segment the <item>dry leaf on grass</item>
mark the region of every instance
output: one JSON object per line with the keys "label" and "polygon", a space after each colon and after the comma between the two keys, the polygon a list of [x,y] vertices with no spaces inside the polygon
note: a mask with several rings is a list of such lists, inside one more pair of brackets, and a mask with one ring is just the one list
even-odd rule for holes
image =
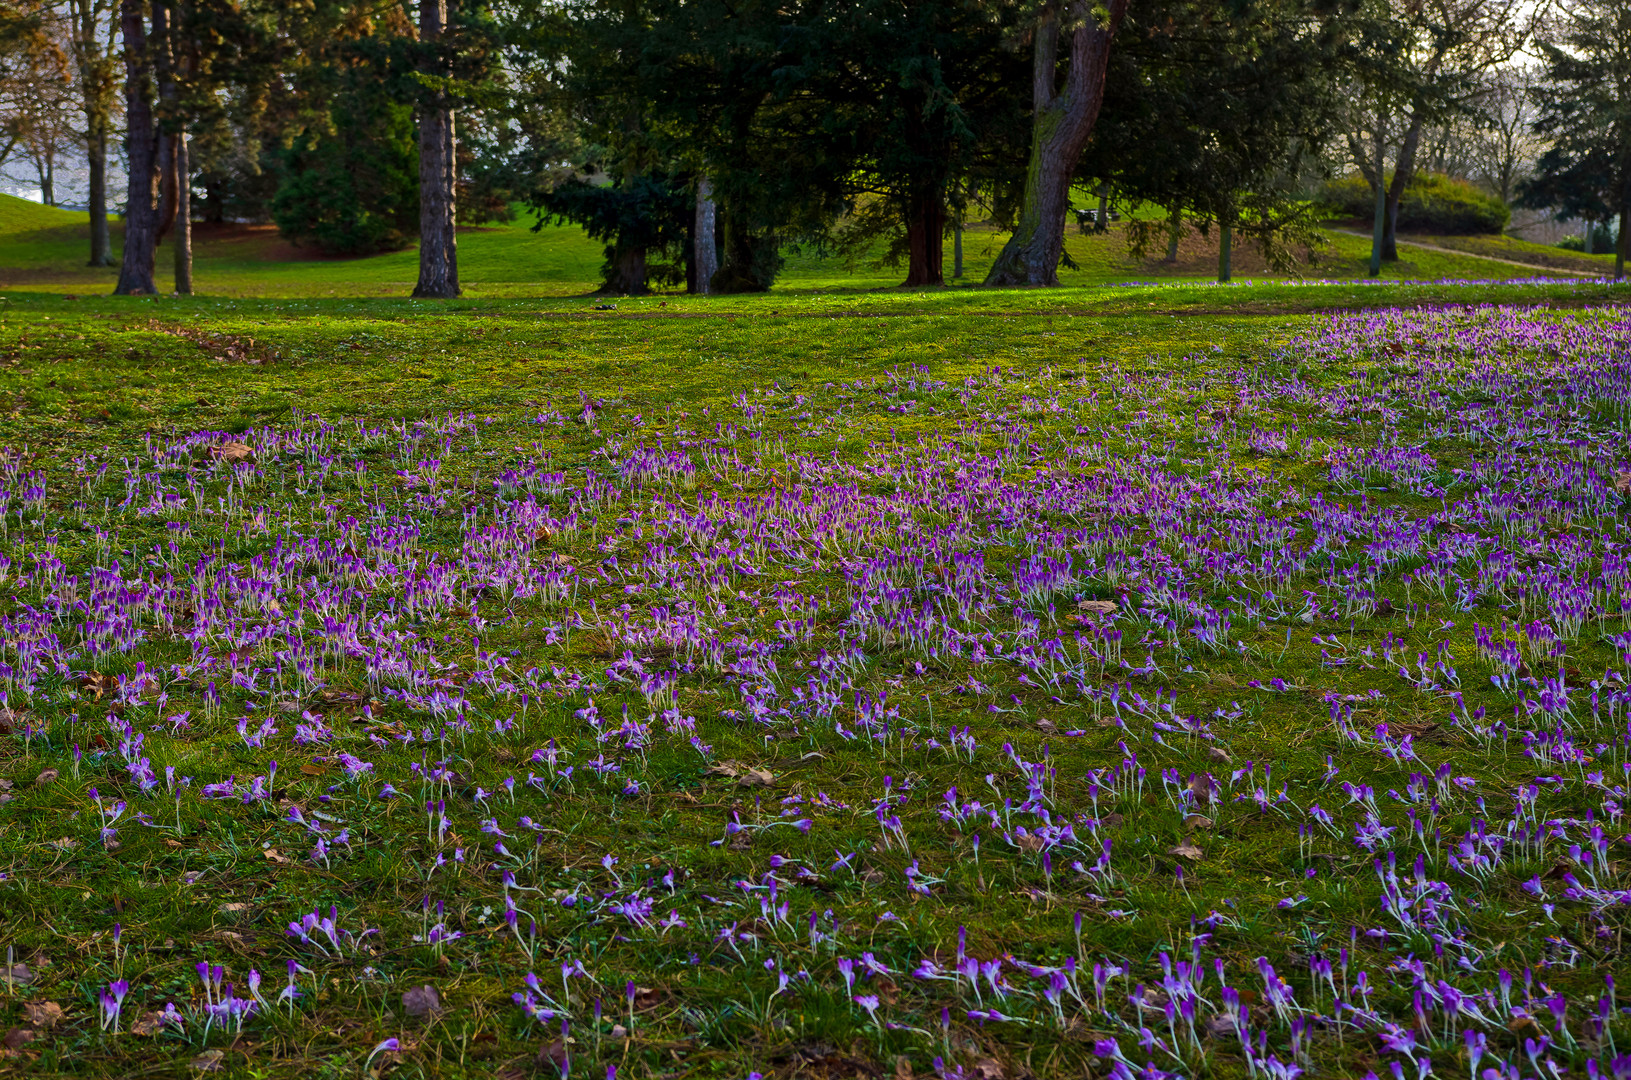
{"label": "dry leaf on grass", "polygon": [[211,455],[218,460],[231,464],[245,461],[252,457],[254,451],[247,445],[240,442],[229,442],[212,448]]}
{"label": "dry leaf on grass", "polygon": [[709,768],[708,774],[736,780],[739,787],[751,787],[768,786],[774,781],[774,775],[768,770],[733,761],[727,761]]}
{"label": "dry leaf on grass", "polygon": [[29,1002],[24,1004],[24,1016],[28,1025],[38,1029],[48,1031],[55,1027],[64,1018],[64,1011],[58,1003],[50,1001],[43,1002]]}
{"label": "dry leaf on grass", "polygon": [[191,1060],[191,1067],[197,1071],[211,1072],[221,1070],[225,1056],[225,1052],[218,1049],[212,1049],[199,1054]]}
{"label": "dry leaf on grass", "polygon": [[419,1018],[431,1015],[442,1010],[439,995],[434,987],[426,985],[408,990],[403,994],[402,1001],[404,1011],[409,1017]]}
{"label": "dry leaf on grass", "polygon": [[1112,614],[1119,610],[1119,602],[1112,600],[1084,600],[1077,603],[1077,610],[1084,613],[1095,614]]}
{"label": "dry leaf on grass", "polygon": [[140,1037],[152,1037],[158,1034],[163,1028],[163,1013],[154,1010],[143,1013],[131,1026],[129,1030],[132,1035]]}
{"label": "dry leaf on grass", "polygon": [[1168,854],[1196,861],[1203,860],[1203,851],[1187,840],[1169,850]]}

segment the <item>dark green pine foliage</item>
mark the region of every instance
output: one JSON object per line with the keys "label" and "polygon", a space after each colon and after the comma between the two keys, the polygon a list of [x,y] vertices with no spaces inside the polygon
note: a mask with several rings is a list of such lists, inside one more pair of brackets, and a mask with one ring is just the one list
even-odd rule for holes
{"label": "dark green pine foliage", "polygon": [[710,179],[719,208],[722,261],[712,291],[735,292],[768,289],[780,265],[779,246],[786,241],[809,240],[863,251],[880,248],[886,260],[908,263],[908,284],[940,283],[942,241],[973,177],[1007,168],[1024,155],[1013,139],[1025,130],[1021,93],[1029,68],[1005,38],[1012,33],[1013,6],[964,0],[861,0],[791,3],[655,0],[617,3],[583,0],[555,10],[552,81],[595,152],[585,157],[585,178],[600,173],[611,189],[595,196],[571,186],[535,200],[551,214],[584,223],[621,222],[608,240],[608,286],[625,280],[633,251],[666,227],[629,218],[628,210],[678,205],[650,197],[634,178],[691,189],[698,177]]}
{"label": "dark green pine foliage", "polygon": [[418,158],[413,109],[371,90],[337,95],[322,127],[314,126],[299,134],[281,157],[282,180],[271,202],[271,213],[281,232],[292,240],[310,242],[328,254],[365,254],[406,247],[417,231],[419,199]]}
{"label": "dark green pine foliage", "polygon": [[684,257],[693,203],[684,183],[665,177],[643,174],[626,177],[617,183],[596,185],[576,176],[538,194],[537,204],[545,216],[541,219],[579,224],[592,239],[605,243],[606,260],[602,267],[603,291],[622,295],[643,293],[651,281],[672,286],[686,280]]}
{"label": "dark green pine foliage", "polygon": [[1578,0],[1562,8],[1556,35],[1537,43],[1546,65],[1546,78],[1537,91],[1539,114],[1534,128],[1554,141],[1538,161],[1534,177],[1520,188],[1519,205],[1556,211],[1560,218],[1575,218],[1595,222],[1618,221],[1615,278],[1624,278],[1626,260],[1631,257],[1631,5],[1622,0]]}
{"label": "dark green pine foliage", "polygon": [[[1295,246],[1312,240],[1315,230],[1302,180],[1337,127],[1341,75],[1362,60],[1351,12],[1306,0],[1246,0],[1225,4],[1192,0],[1132,6],[1112,54],[1104,107],[1077,174],[1085,184],[1110,183],[1123,199],[1151,201],[1205,229],[1220,228],[1226,240],[1249,239],[1277,269],[1289,266]],[[1137,254],[1168,239],[1169,221],[1128,222],[1129,241]],[[1227,280],[1230,270],[1227,253],[1220,258],[1219,276]]]}
{"label": "dark green pine foliage", "polygon": [[694,205],[683,157],[665,152],[663,135],[653,129],[639,59],[654,18],[642,0],[571,0],[513,5],[505,28],[517,93],[512,115],[488,144],[487,174],[499,178],[538,214],[538,228],[547,221],[576,223],[606,245],[601,292],[617,295],[643,295],[654,280],[668,285],[685,279],[689,260],[689,218]]}
{"label": "dark green pine foliage", "polygon": [[856,250],[885,241],[885,261],[907,264],[906,286],[943,284],[943,240],[972,183],[1018,174],[1026,153],[1029,58],[1022,49],[1008,47],[1015,30],[1012,6],[964,0],[853,0],[849,3],[812,5],[789,24],[784,41],[791,64],[781,72],[779,92],[784,102],[809,101],[795,116],[813,114],[823,162],[833,171],[832,184],[856,205],[852,221],[841,236],[844,245]]}

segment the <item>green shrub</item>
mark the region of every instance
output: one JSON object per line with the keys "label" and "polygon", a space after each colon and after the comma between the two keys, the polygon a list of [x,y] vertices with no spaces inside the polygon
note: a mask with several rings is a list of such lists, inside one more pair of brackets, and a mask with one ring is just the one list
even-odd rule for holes
{"label": "green shrub", "polygon": [[1583,235],[1569,235],[1557,242],[1556,247],[1570,251],[1590,253],[1610,253],[1614,250],[1617,239],[1616,233],[1610,226],[1598,225],[1593,229],[1592,244],[1588,252]]}
{"label": "green shrub", "polygon": [[[1400,202],[1398,224],[1399,230],[1446,234],[1500,234],[1510,221],[1510,211],[1499,199],[1484,193],[1469,183],[1436,174],[1418,174],[1407,187]],[[1323,201],[1342,216],[1370,219],[1374,215],[1375,195],[1362,176],[1354,175],[1330,182],[1324,188]]]}
{"label": "green shrub", "polygon": [[332,130],[310,130],[295,138],[282,155],[283,178],[271,202],[271,214],[283,235],[297,242],[309,242],[330,255],[364,255],[406,247],[417,233],[419,208],[418,150],[411,106],[389,103],[372,110],[335,106]]}

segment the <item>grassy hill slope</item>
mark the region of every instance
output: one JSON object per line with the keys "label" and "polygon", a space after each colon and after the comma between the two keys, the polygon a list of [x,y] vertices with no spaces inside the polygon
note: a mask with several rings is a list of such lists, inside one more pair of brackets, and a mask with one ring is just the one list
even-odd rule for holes
{"label": "grassy hill slope", "polygon": [[[196,225],[194,279],[200,293],[225,296],[315,297],[407,295],[417,277],[417,250],[412,248],[368,257],[336,258],[288,242],[270,225]],[[573,226],[547,225],[534,232],[526,216],[509,223],[460,230],[460,277],[472,297],[586,295],[596,288],[602,247]],[[0,289],[92,293],[111,291],[118,269],[86,267],[88,216],[0,195]],[[1208,280],[1216,275],[1216,237],[1188,232],[1175,263],[1130,257],[1118,225],[1104,233],[1084,235],[1073,226],[1066,235],[1066,250],[1076,267],[1060,270],[1063,285],[1086,286],[1141,281]],[[776,291],[843,292],[894,288],[904,276],[904,268],[879,265],[874,261],[849,262],[805,249],[791,248]],[[1511,280],[1533,272],[1478,256],[1525,260],[1536,245],[1481,246],[1460,255],[1406,248],[1406,258],[1385,268],[1384,278],[1399,280],[1472,279]],[[1363,277],[1368,247],[1360,238],[1330,232],[1328,245],[1291,277],[1348,280]],[[964,275],[955,286],[979,283],[1007,236],[987,226],[974,226],[964,236]],[[1259,254],[1248,246],[1237,248],[1233,270],[1237,279],[1276,279],[1288,276],[1270,272]],[[1595,266],[1599,261],[1542,248],[1549,266]],[[157,279],[162,290],[170,280],[171,248],[161,245]],[[116,221],[113,228],[116,251],[123,231]],[[947,272],[952,269],[948,243]]]}

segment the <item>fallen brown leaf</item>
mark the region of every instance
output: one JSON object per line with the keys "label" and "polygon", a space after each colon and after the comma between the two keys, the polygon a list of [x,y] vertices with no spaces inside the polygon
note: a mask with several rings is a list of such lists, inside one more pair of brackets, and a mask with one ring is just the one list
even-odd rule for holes
{"label": "fallen brown leaf", "polygon": [[441,1010],[441,1004],[438,992],[430,984],[407,990],[402,997],[403,1011],[410,1017],[419,1018],[431,1015]]}
{"label": "fallen brown leaf", "polygon": [[536,1060],[537,1064],[541,1066],[551,1066],[558,1071],[561,1070],[568,1058],[568,1050],[566,1044],[559,1038],[539,1049]]}
{"label": "fallen brown leaf", "polygon": [[1077,602],[1077,611],[1093,614],[1112,614],[1119,610],[1119,602],[1112,600],[1085,600]]}
{"label": "fallen brown leaf", "polygon": [[1203,860],[1203,851],[1187,840],[1169,850],[1168,854],[1196,861]]}
{"label": "fallen brown leaf", "polygon": [[1185,817],[1183,823],[1186,828],[1195,829],[1211,829],[1214,823],[1212,819],[1203,815],[1196,814],[1192,814]]}
{"label": "fallen brown leaf", "polygon": [[245,461],[252,457],[254,451],[247,445],[240,442],[228,442],[211,449],[211,455],[218,460],[231,464]]}
{"label": "fallen brown leaf", "polygon": [[28,1025],[38,1029],[48,1031],[64,1018],[64,1011],[58,1003],[50,1001],[43,1002],[29,1002],[24,1004],[24,1016]]}
{"label": "fallen brown leaf", "polygon": [[225,1055],[224,1051],[217,1049],[212,1049],[203,1052],[192,1059],[190,1064],[192,1068],[199,1071],[210,1072],[221,1070]]}
{"label": "fallen brown leaf", "polygon": [[131,1034],[140,1037],[152,1037],[158,1034],[163,1028],[162,1013],[156,1010],[152,1010],[144,1013],[132,1024],[129,1030]]}

